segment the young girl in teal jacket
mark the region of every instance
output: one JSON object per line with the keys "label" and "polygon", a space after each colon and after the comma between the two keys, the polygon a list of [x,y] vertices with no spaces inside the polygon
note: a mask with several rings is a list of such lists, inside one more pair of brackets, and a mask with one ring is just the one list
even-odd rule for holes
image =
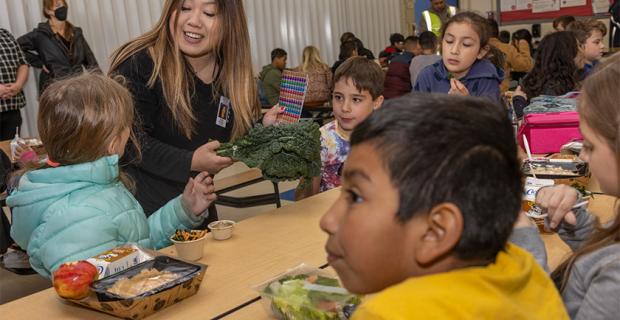
{"label": "young girl in teal jacket", "polygon": [[132,130],[134,111],[131,95],[123,86],[114,80],[101,75],[86,74],[57,82],[48,87],[41,98],[38,120],[38,129],[50,160],[40,168],[28,171],[23,174],[15,191],[8,197],[7,202],[13,213],[11,235],[19,246],[27,249],[32,267],[39,273],[49,277],[62,263],[84,259],[126,243],[136,243],[143,247],[157,249],[170,245],[169,237],[178,229],[187,229],[200,225],[204,218],[203,213],[215,199],[213,183],[207,172],[203,172],[189,181],[182,195],[170,201],[147,219],[142,209],[130,192],[132,182],[119,170],[118,159],[123,153],[128,139],[136,143]]}

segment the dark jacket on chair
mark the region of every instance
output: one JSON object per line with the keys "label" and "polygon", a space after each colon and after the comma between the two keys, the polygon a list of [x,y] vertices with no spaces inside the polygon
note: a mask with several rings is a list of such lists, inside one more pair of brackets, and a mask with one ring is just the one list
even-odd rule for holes
{"label": "dark jacket on chair", "polygon": [[409,68],[411,62],[415,54],[408,52],[403,53],[394,57],[389,65],[386,75],[384,85],[384,94],[385,99],[395,98],[411,92],[412,89]]}

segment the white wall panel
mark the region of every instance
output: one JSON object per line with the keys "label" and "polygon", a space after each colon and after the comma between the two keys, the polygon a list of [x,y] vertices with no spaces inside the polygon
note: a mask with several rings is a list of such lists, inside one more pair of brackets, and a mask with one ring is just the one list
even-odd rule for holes
{"label": "white wall panel", "polygon": [[250,28],[253,53],[253,64],[257,73],[263,65],[270,63],[270,51],[278,46],[289,52],[288,63],[289,67],[297,66],[300,62],[303,48],[308,45],[315,45],[321,50],[322,58],[331,65],[337,58],[339,51],[339,37],[343,32],[351,31],[363,41],[365,45],[377,55],[384,48],[389,44],[389,34],[400,31],[400,0],[244,0]]}
{"label": "white wall panel", "polygon": [[[256,74],[262,66],[269,63],[271,50],[277,47],[285,49],[289,54],[289,67],[297,66],[300,62],[303,48],[308,45],[314,45],[320,49],[323,60],[330,65],[336,60],[339,52],[339,37],[343,32],[350,31],[356,34],[375,55],[389,44],[388,38],[391,33],[400,31],[400,0],[244,0],[249,27],[253,62]],[[148,30],[159,18],[162,8],[163,0],[69,0],[69,20],[76,25],[81,27],[90,46],[104,72],[108,69],[110,55],[118,46]],[[32,30],[40,22],[44,20],[41,10],[42,0],[0,0],[0,27],[8,30],[18,37]],[[23,135],[37,135],[36,122],[38,107],[36,90],[37,76],[33,70],[25,88],[28,104],[27,108],[22,112],[24,118]]]}

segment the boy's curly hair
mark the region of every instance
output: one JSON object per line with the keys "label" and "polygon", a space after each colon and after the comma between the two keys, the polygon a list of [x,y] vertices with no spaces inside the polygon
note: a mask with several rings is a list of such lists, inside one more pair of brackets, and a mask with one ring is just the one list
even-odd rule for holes
{"label": "boy's curly hair", "polygon": [[592,35],[592,32],[597,30],[600,31],[603,36],[605,36],[607,32],[607,28],[604,23],[595,19],[586,19],[582,20],[577,20],[572,22],[568,25],[566,30],[573,32],[575,36],[580,44],[585,44],[586,40]]}

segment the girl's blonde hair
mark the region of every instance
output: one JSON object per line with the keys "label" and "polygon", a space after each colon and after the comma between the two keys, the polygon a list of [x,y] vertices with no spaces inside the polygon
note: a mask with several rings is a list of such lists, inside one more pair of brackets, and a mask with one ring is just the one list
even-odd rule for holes
{"label": "girl's blonde hair", "polygon": [[[620,76],[620,54],[617,53],[601,64],[594,73],[588,77],[584,83],[581,99],[578,108],[581,121],[583,121],[607,142],[616,155],[616,164],[620,169],[620,113],[616,103],[620,100],[620,92],[617,87],[616,81]],[[560,291],[564,290],[575,262],[582,256],[610,245],[620,243],[620,207],[616,206],[615,220],[609,226],[603,227],[598,222],[594,232],[584,245],[574,252],[572,256],[558,267],[552,274],[553,279],[560,284]],[[620,176],[616,178],[620,184]]]}
{"label": "girl's blonde hair", "polygon": [[320,53],[319,49],[313,46],[308,46],[304,48],[302,55],[302,63],[300,67],[301,71],[305,72],[320,71],[324,71],[329,70],[329,67],[321,60]]}
{"label": "girl's blonde hair", "polygon": [[[54,1],[56,0],[43,0],[42,3],[42,8],[43,14],[45,18],[49,19],[52,17],[45,11],[47,10],[54,11]],[[73,37],[74,31],[74,27],[68,20],[67,22],[66,20],[64,33],[67,38],[66,40],[71,41]],[[62,1],[68,9],[68,5],[67,0],[62,0]]]}
{"label": "girl's blonde hair", "polygon": [[[132,129],[134,122],[134,110],[132,97],[128,90],[120,83],[123,79],[112,79],[104,75],[93,73],[85,73],[80,75],[55,82],[48,87],[41,96],[39,104],[38,127],[39,134],[50,160],[61,165],[70,165],[91,162],[108,155],[110,144],[120,137],[123,130],[130,129],[130,140],[134,146],[140,146]],[[133,185],[122,173],[119,177],[127,187],[132,189]],[[137,158],[139,158],[139,148],[137,148]]]}
{"label": "girl's blonde hair", "polygon": [[[196,119],[192,110],[191,97],[193,95],[194,81],[192,73],[169,28],[170,21],[178,19],[179,13],[183,0],[165,0],[162,14],[158,22],[150,31],[123,45],[112,54],[110,72],[114,74],[120,65],[141,50],[147,49],[154,63],[154,68],[147,85],[152,88],[159,79],[160,80],[165,101],[179,130],[189,139],[196,130]],[[230,98],[235,117],[233,128],[233,138],[245,134],[260,116],[260,107],[256,85],[253,75],[247,23],[242,0],[217,0],[218,9],[216,13],[220,16],[219,41],[214,50],[218,72],[214,84],[214,101],[221,95],[226,95]]]}

